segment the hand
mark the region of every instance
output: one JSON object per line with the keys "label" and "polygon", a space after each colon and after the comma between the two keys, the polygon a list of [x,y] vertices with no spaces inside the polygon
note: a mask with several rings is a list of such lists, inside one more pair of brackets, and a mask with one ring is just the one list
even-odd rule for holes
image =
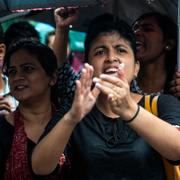
{"label": "hand", "polygon": [[61,7],[56,9],[55,9],[54,13],[56,25],[56,28],[61,28],[59,29],[65,28],[69,28],[70,23],[71,24],[77,19],[78,15],[78,11],[79,11],[78,7],[70,7],[64,8],[66,7]]}
{"label": "hand", "polygon": [[3,96],[0,96],[0,114],[7,114],[9,112],[10,114],[11,110],[11,106],[10,105]]}
{"label": "hand", "polygon": [[173,79],[170,84],[170,92],[172,92],[174,96],[175,94],[176,97],[180,97],[180,71],[178,72],[176,72]]}
{"label": "hand", "polygon": [[86,63],[84,66],[80,80],[76,81],[76,88],[74,100],[72,106],[72,107],[69,112],[72,118],[72,120],[77,122],[81,121],[84,117],[92,108],[93,107],[100,92],[98,89],[99,88],[93,87],[95,88],[91,89],[92,85],[93,69],[94,68]]}
{"label": "hand", "polygon": [[100,79],[96,78],[94,80],[95,84],[96,82],[96,87],[100,89],[100,91],[106,95],[108,99],[112,112],[120,116],[125,120],[127,119],[128,120],[132,118],[137,109],[137,105],[135,101],[131,98],[130,89],[127,79],[124,72],[124,68],[122,64],[119,69],[116,76],[117,77],[104,74],[100,75]]}

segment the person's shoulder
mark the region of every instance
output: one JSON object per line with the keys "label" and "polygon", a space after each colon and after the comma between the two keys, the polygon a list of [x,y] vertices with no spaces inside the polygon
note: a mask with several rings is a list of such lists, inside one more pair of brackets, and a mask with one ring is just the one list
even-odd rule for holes
{"label": "person's shoulder", "polygon": [[160,93],[159,98],[161,101],[166,101],[171,102],[171,101],[175,102],[180,103],[179,99],[176,97],[170,94],[161,94]]}
{"label": "person's shoulder", "polygon": [[166,112],[167,114],[170,113],[170,112],[175,114],[179,116],[178,117],[180,116],[180,102],[178,98],[172,95],[168,94],[161,94],[160,96],[159,94],[158,103],[158,109],[160,113],[162,111],[164,113]]}

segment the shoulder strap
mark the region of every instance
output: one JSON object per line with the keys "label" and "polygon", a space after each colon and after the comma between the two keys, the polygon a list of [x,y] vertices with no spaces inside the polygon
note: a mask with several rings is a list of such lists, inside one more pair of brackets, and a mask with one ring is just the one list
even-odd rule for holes
{"label": "shoulder strap", "polygon": [[[167,180],[180,180],[180,166],[174,166],[167,161],[167,160],[163,158],[164,168],[165,166],[166,176]],[[150,112],[151,113],[157,116],[158,116],[158,114],[157,101],[159,96],[157,95],[152,98],[152,102],[151,100],[151,96],[150,95],[146,95],[145,98],[145,103],[144,108]]]}
{"label": "shoulder strap", "polygon": [[153,114],[157,116],[158,116],[158,114],[157,101],[159,96],[157,95],[152,98],[152,103],[151,100],[151,96],[150,95],[146,95],[145,98],[145,109],[152,113]]}

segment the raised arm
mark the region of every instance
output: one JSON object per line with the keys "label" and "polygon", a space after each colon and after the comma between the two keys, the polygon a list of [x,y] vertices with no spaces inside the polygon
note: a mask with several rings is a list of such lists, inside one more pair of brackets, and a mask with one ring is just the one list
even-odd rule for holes
{"label": "raised arm", "polygon": [[72,107],[56,125],[50,132],[47,136],[43,138],[40,142],[35,148],[32,155],[32,168],[35,174],[42,175],[46,175],[52,172],[56,167],[57,166],[60,155],[62,154],[71,134],[77,123],[81,121],[84,116],[89,112],[94,104],[99,93],[99,91],[95,86],[95,88],[91,90],[92,79],[93,73],[93,68],[87,64],[85,64],[85,66],[82,71],[82,74],[80,80],[76,81],[76,88],[75,97],[73,102]]}
{"label": "raised arm", "polygon": [[60,68],[65,61],[66,61],[67,57],[67,46],[68,40],[69,26],[77,19],[78,13],[78,8],[74,7],[70,7],[66,8],[63,7],[56,9],[54,12],[55,21],[56,25],[55,38],[53,46],[53,49],[57,57],[58,61],[58,65]]}

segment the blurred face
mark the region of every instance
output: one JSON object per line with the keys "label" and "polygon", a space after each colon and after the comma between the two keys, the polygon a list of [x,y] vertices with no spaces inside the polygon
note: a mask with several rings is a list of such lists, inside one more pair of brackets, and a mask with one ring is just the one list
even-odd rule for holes
{"label": "blurred face", "polygon": [[27,51],[23,50],[19,50],[13,54],[10,59],[10,66],[8,70],[9,80],[10,87],[12,95],[15,96],[18,101],[23,102],[21,101],[36,100],[41,100],[42,97],[49,96],[50,98],[50,85],[52,85],[53,81],[46,73],[39,62],[36,56],[34,55],[29,54]]}
{"label": "blurred face", "polygon": [[90,64],[94,67],[94,76],[98,78],[101,73],[108,74],[113,76],[117,76],[117,71],[121,63],[124,63],[124,68],[125,74],[129,83],[130,83],[134,76],[135,75],[137,75],[139,67],[139,63],[135,63],[134,54],[132,49],[128,41],[121,37],[120,36],[117,32],[111,32],[113,33],[100,34],[93,42],[89,52],[89,60]]}
{"label": "blurred face", "polygon": [[148,17],[146,18],[138,21],[134,24],[133,29],[135,33],[137,40],[137,57],[139,61],[143,63],[147,63],[150,61],[154,61],[158,58],[165,55],[165,49],[166,43],[164,39],[163,33],[154,17]]}

